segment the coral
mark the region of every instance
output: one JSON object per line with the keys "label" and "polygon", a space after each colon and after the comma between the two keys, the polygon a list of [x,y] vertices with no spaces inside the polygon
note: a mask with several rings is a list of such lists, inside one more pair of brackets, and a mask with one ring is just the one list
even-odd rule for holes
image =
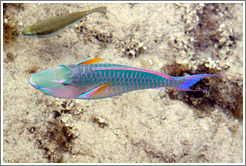
{"label": "coral", "polygon": [[113,39],[113,34],[111,33],[108,34],[108,33],[101,32],[97,30],[93,30],[87,27],[87,24],[84,22],[83,21],[80,25],[76,25],[76,31],[78,34],[83,36],[83,39],[85,43],[90,42],[92,42],[94,38],[95,39],[97,40],[101,43],[98,43],[102,46],[100,47],[106,47],[106,44],[111,43],[112,43]]}
{"label": "coral", "polygon": [[[171,99],[180,100],[198,109],[208,112],[212,106],[218,106],[222,108],[226,108],[232,112],[235,117],[242,119],[243,117],[243,85],[241,84],[242,80],[238,80],[234,77],[229,79],[224,76],[218,76],[220,77],[209,78],[205,78],[201,80],[197,83],[191,87],[191,89],[202,90],[206,91],[194,92],[179,92],[172,89],[168,91],[169,96]],[[182,65],[174,62],[173,64],[169,64],[161,69],[166,73],[175,76],[184,76],[194,72],[186,65]],[[208,67],[204,65],[198,65],[198,69],[195,74],[200,74],[205,73],[209,74],[219,72],[216,69]],[[205,112],[198,112],[199,116]]]}
{"label": "coral", "polygon": [[68,123],[70,115],[66,114],[59,115],[59,113],[55,111],[54,114],[54,119],[50,120],[46,127],[47,131],[46,132],[42,132],[38,130],[33,127],[29,130],[30,132],[35,134],[35,139],[37,140],[38,146],[39,148],[44,150],[45,152],[45,157],[50,161],[48,162],[53,162],[57,163],[58,162],[62,162],[63,154],[63,152],[71,152],[72,146],[73,145],[72,140],[78,137],[79,133],[75,127],[71,124]]}
{"label": "coral", "polygon": [[3,6],[3,46],[5,49],[6,45],[12,45],[16,39],[19,35],[19,31],[17,26],[17,22],[11,14],[6,14],[8,10],[8,8],[14,7],[16,9],[24,9],[23,5],[20,3],[4,3]]}
{"label": "coral", "polygon": [[11,52],[7,52],[6,57],[4,60],[5,64],[6,63],[13,61],[14,61],[15,57],[15,55]]}
{"label": "coral", "polygon": [[50,124],[48,128],[48,133],[50,134],[50,138],[55,140],[61,149],[65,151],[70,151],[71,149],[71,144],[73,139],[79,136],[79,132],[76,132],[77,130],[73,125],[70,120],[71,120],[71,114],[62,114],[54,120],[49,122]]}
{"label": "coral", "polygon": [[[170,38],[169,43],[170,47],[175,48],[177,53],[176,56],[176,63],[183,65],[183,64],[187,65],[191,68],[193,73],[197,70],[199,65],[206,65],[206,67],[217,70],[221,70],[230,68],[231,62],[229,57],[233,54],[233,50],[239,37],[239,36],[234,30],[224,23],[225,17],[227,17],[229,12],[228,5],[218,4],[185,4],[182,6],[186,9],[182,19],[185,23],[185,33],[188,35],[183,38],[179,38],[178,36],[174,36]],[[205,51],[212,56],[206,57],[202,56],[200,53]]]}
{"label": "coral", "polygon": [[[177,36],[171,37],[169,43],[170,47],[176,50],[176,61],[173,62],[162,67],[162,70],[166,73],[175,76],[184,76],[188,74],[218,74],[229,69],[232,65],[231,58],[234,54],[233,50],[236,46],[239,35],[224,21],[230,17],[230,6],[227,4],[184,4],[180,6],[186,8],[185,13],[183,16],[183,20],[185,23],[185,37],[181,38]],[[236,117],[240,119],[243,117],[242,104],[242,86],[238,86],[242,80],[235,77],[231,78],[225,77],[207,78],[203,79],[193,86],[193,89],[207,89],[206,91],[198,92],[183,92],[169,91],[169,95],[171,99],[176,99],[181,100],[188,104],[192,105],[197,108],[200,108],[204,110],[209,110],[210,106],[217,106],[229,109]],[[204,52],[211,55],[210,57],[203,56]],[[227,97],[232,96],[234,97]]]}
{"label": "coral", "polygon": [[108,124],[108,119],[107,121],[104,117],[97,115],[93,115],[92,119],[94,120],[92,121],[98,123],[101,128],[105,128],[103,127],[108,126],[109,122]]}
{"label": "coral", "polygon": [[[83,22],[76,25],[75,24],[76,31],[79,35],[83,37],[83,40],[86,45],[88,41],[89,42],[92,42],[99,41],[98,45],[99,44],[101,48],[105,47],[109,44],[113,43],[113,42],[117,43],[117,46],[124,57],[125,56],[132,58],[137,57],[144,52],[147,48],[141,38],[138,32],[140,28],[140,25],[133,25],[133,27],[131,27],[131,34],[126,35],[125,39],[119,39],[114,37],[113,32],[102,30],[103,29],[98,30],[94,27],[92,27],[85,22],[83,20]],[[99,21],[95,22],[99,25],[103,23]]]}
{"label": "coral", "polygon": [[73,115],[67,112],[72,109],[75,109],[75,106],[71,104],[72,102],[63,101],[57,100],[57,102],[54,102],[49,105],[54,110],[52,115],[49,119],[48,117],[48,122],[45,127],[45,131],[42,130],[33,126],[29,128],[29,132],[33,134],[37,142],[39,148],[44,150],[45,154],[45,157],[49,160],[47,161],[57,163],[63,161],[63,152],[67,152],[71,153],[73,145],[73,140],[79,136],[79,132],[77,128],[73,125]]}
{"label": "coral", "polygon": [[30,65],[26,70],[26,72],[30,73],[31,74],[35,73],[38,68],[38,67],[37,63],[34,63]]}
{"label": "coral", "polygon": [[4,16],[3,31],[3,46],[5,49],[6,45],[12,45],[16,39],[19,35],[19,31],[17,27],[16,22],[13,18],[6,16]]}
{"label": "coral", "polygon": [[123,54],[128,56],[129,57],[133,58],[137,57],[144,52],[147,48],[144,44],[144,43],[136,39],[131,39],[131,40],[123,42],[120,42],[120,46],[119,47],[121,48],[121,52],[123,52]]}
{"label": "coral", "polygon": [[130,58],[134,58],[138,57],[146,51],[147,49],[146,43],[144,42],[145,40],[143,36],[145,35],[144,32],[141,32],[142,30],[145,31],[143,27],[144,27],[144,22],[143,24],[135,23],[137,24],[132,24],[130,25],[132,26],[128,27],[129,33],[124,35],[124,37],[122,38],[117,38],[115,42],[117,43],[117,48],[118,46],[119,51],[122,55],[120,56],[124,56]]}

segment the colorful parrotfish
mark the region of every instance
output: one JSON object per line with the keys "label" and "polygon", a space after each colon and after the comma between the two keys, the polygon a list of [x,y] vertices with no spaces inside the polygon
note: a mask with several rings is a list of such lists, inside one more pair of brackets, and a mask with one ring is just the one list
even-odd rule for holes
{"label": "colorful parrotfish", "polygon": [[175,77],[162,73],[144,69],[114,64],[92,64],[98,62],[102,58],[96,58],[83,61],[75,65],[61,65],[58,67],[46,70],[34,75],[30,78],[30,84],[34,87],[49,95],[51,95],[55,97],[71,99],[97,99],[115,96],[126,92],[143,89],[148,89],[152,88],[157,89],[165,89],[165,87],[170,87],[178,90],[185,91],[199,91],[189,89],[190,85],[191,86],[201,79],[205,77],[212,76],[219,76],[212,74],[202,74],[189,76],[179,77]]}

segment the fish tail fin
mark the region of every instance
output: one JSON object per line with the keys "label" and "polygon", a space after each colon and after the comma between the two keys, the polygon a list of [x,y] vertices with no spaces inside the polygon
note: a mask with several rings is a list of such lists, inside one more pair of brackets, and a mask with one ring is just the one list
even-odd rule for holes
{"label": "fish tail fin", "polygon": [[181,84],[175,87],[171,87],[177,90],[184,91],[205,91],[203,90],[193,90],[189,88],[191,86],[198,82],[199,80],[205,77],[216,76],[220,76],[222,75],[210,74],[201,74],[197,75],[188,76],[180,77],[173,77],[177,82],[178,80],[182,83]]}
{"label": "fish tail fin", "polygon": [[106,14],[107,10],[107,7],[104,6],[98,7],[94,9],[93,8],[91,12],[98,12],[104,14]]}

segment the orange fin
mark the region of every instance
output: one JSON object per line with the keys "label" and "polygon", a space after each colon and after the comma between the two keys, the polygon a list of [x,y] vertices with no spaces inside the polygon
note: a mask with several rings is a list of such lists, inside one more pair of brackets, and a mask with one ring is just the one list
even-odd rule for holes
{"label": "orange fin", "polygon": [[99,86],[85,93],[84,93],[77,97],[77,98],[82,99],[86,99],[90,98],[97,93],[101,91],[110,85],[112,83],[106,83],[106,84]]}
{"label": "orange fin", "polygon": [[93,59],[88,59],[77,64],[78,65],[92,64],[97,62],[103,60],[103,58],[91,58]]}

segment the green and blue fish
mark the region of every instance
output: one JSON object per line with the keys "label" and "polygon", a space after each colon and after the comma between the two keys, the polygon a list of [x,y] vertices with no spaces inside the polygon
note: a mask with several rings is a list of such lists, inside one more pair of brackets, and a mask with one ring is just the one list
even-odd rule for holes
{"label": "green and blue fish", "polygon": [[118,95],[127,92],[144,89],[165,89],[165,87],[168,87],[183,91],[199,91],[188,88],[204,77],[215,76],[219,76],[214,74],[203,74],[180,77],[175,77],[162,73],[144,69],[114,64],[93,64],[97,62],[102,58],[95,58],[93,59],[89,59],[74,65],[61,65],[55,68],[49,69],[33,75],[30,79],[30,83],[32,86],[49,95],[60,98],[73,99],[98,99],[110,97]]}
{"label": "green and blue fish", "polygon": [[80,12],[76,12],[58,16],[51,17],[49,18],[34,24],[30,26],[25,27],[24,29],[21,33],[21,35],[29,37],[39,37],[39,38],[43,37],[54,36],[60,33],[66,29],[68,27],[80,21],[85,17],[90,14],[94,12],[98,12],[104,14],[106,14],[107,8],[105,7],[99,7],[97,8],[85,11]]}

